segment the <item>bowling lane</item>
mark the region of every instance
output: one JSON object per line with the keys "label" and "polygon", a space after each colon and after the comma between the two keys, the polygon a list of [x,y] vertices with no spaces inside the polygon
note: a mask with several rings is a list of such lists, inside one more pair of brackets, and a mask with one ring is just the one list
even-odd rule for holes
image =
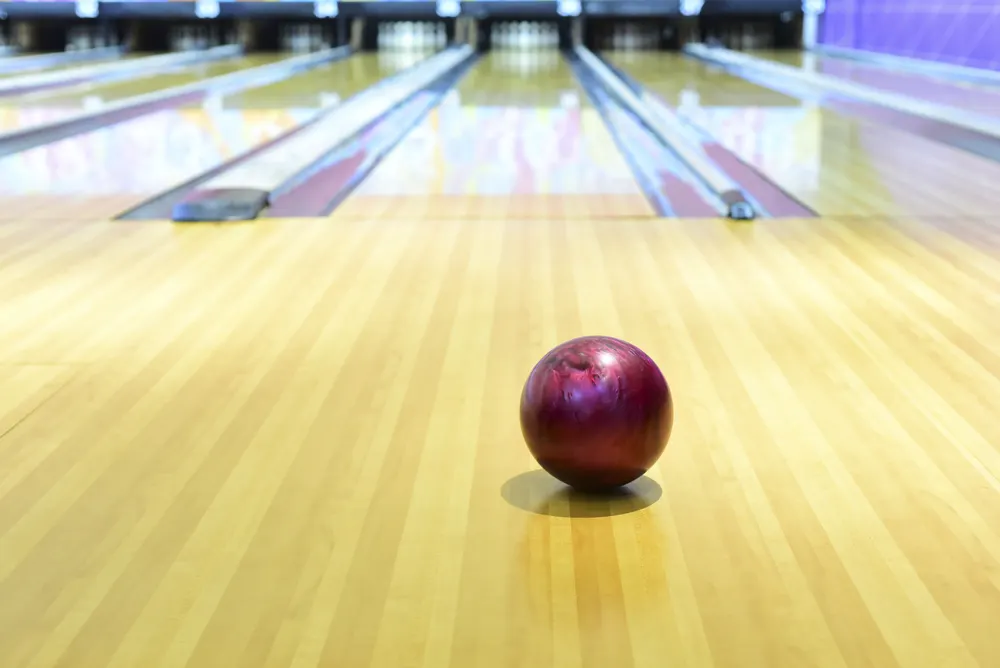
{"label": "bowling lane", "polygon": [[192,65],[180,66],[166,70],[142,71],[130,79],[107,82],[86,83],[60,89],[42,91],[18,97],[18,102],[23,105],[38,105],[79,108],[85,100],[98,100],[102,103],[111,103],[128,97],[149,93],[163,89],[271,63],[292,56],[288,54],[276,55],[269,54],[233,58]]}
{"label": "bowling lane", "polygon": [[903,95],[991,115],[1000,115],[1000,90],[965,82],[950,82],[915,73],[895,70],[877,65],[845,60],[818,54],[793,51],[753,51],[749,53],[756,57],[796,67],[806,71],[813,72]]}
{"label": "bowling lane", "polygon": [[787,108],[800,104],[798,99],[730,75],[720,68],[707,67],[700,61],[671,54],[664,54],[647,51],[609,51],[601,51],[602,56],[640,80],[647,87],[653,90],[668,103],[673,106],[685,104],[689,99],[704,106],[717,107],[741,106]]}
{"label": "bowling lane", "polygon": [[705,129],[731,151],[819,213],[826,215],[923,215],[992,214],[1000,204],[1000,192],[992,186],[1000,177],[1000,164],[882,124],[858,120],[820,106],[807,98],[781,94],[676,53],[606,53],[606,57],[676,108],[677,114]]}
{"label": "bowling lane", "polygon": [[[94,67],[141,57],[150,54],[122,54],[122,55],[82,61],[72,61],[50,64],[44,64],[24,69],[8,69],[0,70],[0,81],[15,77],[45,74],[77,68]],[[17,60],[21,58],[35,57],[37,53],[13,58],[5,58],[4,62]]]}
{"label": "bowling lane", "polygon": [[107,217],[187,181],[244,152],[280,136],[319,113],[324,103],[347,97],[405,67],[407,60],[362,54],[299,74],[283,81],[241,93],[210,98],[202,105],[166,110],[0,159],[0,219],[22,218],[57,219],[71,212],[96,218]]}
{"label": "bowling lane", "polygon": [[654,212],[600,117],[575,79],[567,63],[556,50],[511,52],[494,51],[486,55],[418,126],[406,136],[338,208],[335,216],[444,218],[507,217],[653,216]]}
{"label": "bowling lane", "polygon": [[418,51],[363,53],[344,60],[328,63],[293,77],[269,85],[236,92],[222,98],[221,105],[224,109],[254,109],[283,110],[288,108],[319,109],[346,99],[382,79],[397,73],[432,55],[436,51],[429,49]]}
{"label": "bowling lane", "polygon": [[237,58],[189,66],[178,67],[172,70],[139,73],[135,78],[102,83],[92,83],[0,99],[0,132],[17,130],[44,124],[67,118],[83,111],[96,110],[107,104],[133,96],[149,93],[207,78],[241,70],[275,61],[279,57],[271,55]]}

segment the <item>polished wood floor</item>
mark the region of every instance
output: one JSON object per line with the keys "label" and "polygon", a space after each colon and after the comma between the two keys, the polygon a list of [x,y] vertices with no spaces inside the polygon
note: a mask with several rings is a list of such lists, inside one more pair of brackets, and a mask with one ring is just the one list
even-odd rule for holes
{"label": "polished wood floor", "polygon": [[[273,220],[224,227],[18,219],[0,224],[0,665],[4,668],[498,667],[997,667],[1000,663],[1000,429],[995,401],[1000,391],[1000,223],[992,217],[832,218],[735,224],[714,220],[436,220]],[[516,417],[520,386],[536,358],[560,340],[586,333],[617,334],[647,349],[667,374],[676,399],[675,433],[661,463],[626,496],[605,502],[574,497],[539,472],[523,444]]]}

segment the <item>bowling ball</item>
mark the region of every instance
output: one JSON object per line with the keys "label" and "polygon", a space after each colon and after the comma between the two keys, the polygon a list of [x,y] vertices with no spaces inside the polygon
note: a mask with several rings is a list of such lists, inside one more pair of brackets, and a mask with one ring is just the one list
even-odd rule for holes
{"label": "bowling ball", "polygon": [[601,336],[589,336],[570,340],[552,349],[532,369],[523,388],[520,407],[521,428],[528,448],[541,467],[554,477],[572,487],[587,492],[609,491],[638,479],[655,463],[665,449],[673,425],[673,404],[668,384],[654,361],[637,347],[619,339]]}

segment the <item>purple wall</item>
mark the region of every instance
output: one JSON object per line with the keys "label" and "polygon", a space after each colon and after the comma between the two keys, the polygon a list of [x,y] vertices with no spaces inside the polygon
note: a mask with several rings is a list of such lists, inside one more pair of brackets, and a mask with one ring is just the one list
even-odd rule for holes
{"label": "purple wall", "polygon": [[827,0],[826,11],[821,20],[819,40],[822,44],[873,51],[973,67],[1000,70],[1000,0]]}

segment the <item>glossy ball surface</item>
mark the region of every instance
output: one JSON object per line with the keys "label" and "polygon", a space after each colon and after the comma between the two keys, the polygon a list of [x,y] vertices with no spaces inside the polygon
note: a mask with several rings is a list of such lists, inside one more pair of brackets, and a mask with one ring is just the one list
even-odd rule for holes
{"label": "glossy ball surface", "polygon": [[653,360],[636,346],[612,337],[590,336],[570,340],[549,351],[533,368],[523,388],[520,407],[521,429],[529,450],[542,468],[559,480],[582,491],[598,492],[620,487],[642,477],[664,452],[672,428],[673,410],[671,394],[666,380]]}

